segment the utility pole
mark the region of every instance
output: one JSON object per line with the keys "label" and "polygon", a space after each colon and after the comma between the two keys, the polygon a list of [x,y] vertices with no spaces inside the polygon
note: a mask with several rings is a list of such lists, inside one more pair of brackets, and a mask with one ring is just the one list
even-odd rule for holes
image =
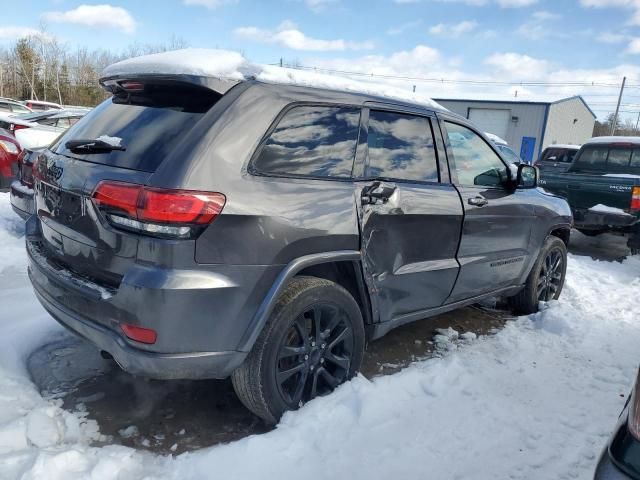
{"label": "utility pole", "polygon": [[0,63],[0,97],[4,97],[4,84],[3,77],[4,63]]}
{"label": "utility pole", "polygon": [[638,118],[636,123],[634,131],[635,129],[636,133],[638,131],[638,127],[640,123],[640,111],[638,114]]}
{"label": "utility pole", "polygon": [[626,77],[623,77],[623,81],[622,83],[618,101],[616,109],[611,128],[611,136],[615,135],[615,131],[616,129],[619,116],[619,112],[623,95],[626,82]]}

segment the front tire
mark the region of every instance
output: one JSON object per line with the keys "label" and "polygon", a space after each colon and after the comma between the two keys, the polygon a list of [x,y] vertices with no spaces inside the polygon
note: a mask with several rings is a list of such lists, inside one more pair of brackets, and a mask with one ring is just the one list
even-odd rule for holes
{"label": "front tire", "polygon": [[232,383],[239,398],[248,409],[269,423],[275,424],[286,410],[295,410],[314,397],[328,394],[339,385],[350,379],[359,371],[364,354],[365,336],[361,311],[353,297],[341,286],[328,280],[312,277],[296,277],[287,286],[278,299],[275,307],[247,359],[232,375]]}
{"label": "front tire", "polygon": [[567,247],[559,237],[550,236],[545,241],[538,258],[527,279],[524,289],[516,295],[510,298],[509,302],[515,313],[525,315],[534,313],[538,311],[540,301],[547,301],[558,299],[564,286],[567,264]]}

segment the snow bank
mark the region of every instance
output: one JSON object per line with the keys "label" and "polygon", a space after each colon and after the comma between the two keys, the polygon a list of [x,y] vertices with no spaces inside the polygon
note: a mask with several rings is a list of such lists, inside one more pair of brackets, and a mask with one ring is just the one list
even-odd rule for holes
{"label": "snow bank", "polygon": [[253,64],[236,52],[214,49],[187,48],[180,50],[141,56],[118,62],[105,68],[102,77],[132,74],[177,74],[205,76],[226,80],[238,81],[253,78],[263,82],[304,86],[347,91],[387,97],[425,105],[434,108],[444,109],[428,97],[383,83],[358,81],[345,77],[270,65]]}
{"label": "snow bank", "polygon": [[[7,194],[0,194],[0,242],[3,246],[0,275],[0,479],[57,479],[198,480],[205,478],[246,479],[258,478],[301,479],[349,478],[358,479],[531,479],[567,478],[590,479],[600,451],[615,424],[639,362],[640,310],[636,297],[640,284],[640,259],[631,258],[622,263],[597,262],[585,257],[570,256],[567,282],[561,301],[547,304],[539,314],[510,322],[496,336],[477,338],[448,329],[437,332],[444,347],[442,357],[419,362],[397,374],[368,380],[360,376],[327,397],[316,399],[297,412],[287,414],[275,430],[232,443],[174,457],[161,457],[118,446],[91,447],[90,442],[101,438],[94,423],[41,397],[29,380],[24,365],[28,353],[60,331],[34,299],[25,272],[20,220],[9,211]],[[122,435],[135,434],[133,427],[121,431]]]}
{"label": "snow bank", "polygon": [[598,213],[604,213],[622,215],[630,215],[622,209],[614,207],[607,206],[602,204],[598,204],[588,209],[590,211]]}

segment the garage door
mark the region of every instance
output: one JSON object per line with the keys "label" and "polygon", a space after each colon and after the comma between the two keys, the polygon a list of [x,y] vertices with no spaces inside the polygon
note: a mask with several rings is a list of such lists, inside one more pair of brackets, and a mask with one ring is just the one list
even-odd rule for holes
{"label": "garage door", "polygon": [[492,133],[506,140],[511,113],[510,110],[494,109],[470,108],[469,113],[469,120],[477,126],[481,131]]}

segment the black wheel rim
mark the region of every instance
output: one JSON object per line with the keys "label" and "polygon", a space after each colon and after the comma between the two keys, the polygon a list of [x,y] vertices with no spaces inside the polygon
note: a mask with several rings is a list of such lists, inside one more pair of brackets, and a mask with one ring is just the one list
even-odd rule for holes
{"label": "black wheel rim", "polygon": [[550,251],[544,259],[538,280],[537,287],[537,296],[538,300],[548,302],[556,297],[562,283],[564,263],[564,257],[561,251],[555,249]]}
{"label": "black wheel rim", "polygon": [[290,408],[297,408],[314,397],[326,394],[348,379],[354,347],[353,330],[345,312],[334,305],[318,304],[311,307],[297,317],[284,336],[278,351],[276,366],[276,383],[284,400]]}

